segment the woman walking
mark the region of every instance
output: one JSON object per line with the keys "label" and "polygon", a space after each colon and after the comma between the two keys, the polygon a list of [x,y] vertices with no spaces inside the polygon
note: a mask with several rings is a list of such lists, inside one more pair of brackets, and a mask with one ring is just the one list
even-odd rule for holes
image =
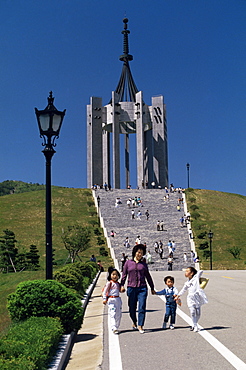
{"label": "woman walking", "polygon": [[[148,291],[146,281],[147,280],[149,286],[150,286],[152,294],[155,294],[153,281],[148,269],[148,267],[143,257],[146,253],[146,247],[142,244],[138,244],[134,246],[132,253],[132,260],[127,260],[124,266],[123,271],[121,282],[121,286],[122,292],[127,276],[128,278],[128,284],[127,288],[128,304],[130,317],[132,321],[132,327],[134,331],[138,329],[141,334],[145,333],[143,327],[144,326],[146,311],[146,303]],[[138,321],[136,313],[137,306],[138,304]]]}

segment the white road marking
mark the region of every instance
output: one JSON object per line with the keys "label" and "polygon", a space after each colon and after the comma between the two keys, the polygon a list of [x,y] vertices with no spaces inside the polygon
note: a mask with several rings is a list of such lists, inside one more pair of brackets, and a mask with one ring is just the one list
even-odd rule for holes
{"label": "white road marking", "polygon": [[[235,369],[240,370],[246,370],[246,364],[241,360],[218,340],[201,326],[199,324],[198,326],[200,330],[200,331],[194,335],[200,334],[215,350],[217,350]],[[185,321],[191,326],[192,325],[192,321],[190,317],[186,314],[179,308],[177,308],[177,314]],[[161,296],[158,297],[163,300],[165,303],[165,298]]]}
{"label": "white road marking", "polygon": [[122,364],[120,347],[119,342],[119,336],[114,334],[113,333],[111,329],[109,317],[108,318],[108,332],[109,352],[109,370],[122,370]]}

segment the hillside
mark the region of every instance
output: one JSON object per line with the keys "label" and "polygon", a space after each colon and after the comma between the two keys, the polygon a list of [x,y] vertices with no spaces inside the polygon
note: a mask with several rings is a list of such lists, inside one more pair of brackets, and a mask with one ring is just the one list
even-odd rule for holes
{"label": "hillside", "polygon": [[[209,259],[203,258],[203,250],[199,250],[199,245],[205,241],[209,242],[207,236],[202,239],[198,238],[212,230],[213,234],[212,244],[213,258],[213,269],[246,269],[246,230],[245,226],[246,214],[246,197],[241,195],[208,190],[194,189],[186,189],[187,204],[192,216],[192,227],[194,235],[197,252],[201,261],[201,267],[204,269],[209,269]],[[240,259],[235,259],[232,254],[228,252],[228,248],[241,248]]]}
{"label": "hillside", "polygon": [[[39,252],[41,268],[37,271],[25,271],[14,273],[4,274],[0,274],[0,293],[1,297],[0,306],[0,333],[4,332],[10,322],[6,307],[7,298],[8,294],[14,291],[18,283],[22,281],[38,279],[45,279],[45,190],[40,190],[21,193],[16,193],[0,196],[0,236],[3,236],[3,230],[8,229],[14,232],[17,240],[17,245],[19,252],[28,251],[31,244],[36,245]],[[87,189],[74,189],[58,187],[52,187],[52,213],[54,260],[57,264],[54,268],[54,270],[66,262],[68,257],[68,253],[65,248],[61,238],[63,231],[68,226],[76,224],[92,226],[93,224],[97,228],[98,219],[91,191]],[[81,258],[83,262],[88,260],[93,253],[101,261],[105,268],[113,264],[110,256],[106,257],[99,254],[99,246],[97,242],[97,236],[92,231],[91,240],[91,247],[82,253]]]}
{"label": "hillside", "polygon": [[[45,190],[34,191],[7,195],[0,197],[0,236],[5,228],[14,232],[17,240],[17,247],[20,252],[29,249],[31,244],[37,245],[41,259],[40,264],[43,269],[45,265]],[[67,227],[76,224],[76,223],[86,225],[90,227],[98,222],[98,219],[92,196],[91,191],[87,189],[72,189],[53,186],[52,189],[52,215],[53,247],[55,251],[55,260],[58,265],[63,264],[67,258],[67,252],[64,247],[61,237],[63,232]],[[97,244],[97,236],[92,233],[91,243],[93,250]],[[84,254],[87,259],[92,252],[90,249]]]}

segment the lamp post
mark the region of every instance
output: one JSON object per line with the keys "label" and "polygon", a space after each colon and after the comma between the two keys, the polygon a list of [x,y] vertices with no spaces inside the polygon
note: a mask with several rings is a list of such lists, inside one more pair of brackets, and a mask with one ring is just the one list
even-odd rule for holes
{"label": "lamp post", "polygon": [[210,244],[210,270],[212,270],[212,244],[213,234],[211,230],[210,230],[208,234],[208,236]]}
{"label": "lamp post", "polygon": [[53,279],[52,268],[52,221],[51,198],[51,162],[52,158],[56,151],[54,149],[55,145],[55,139],[58,138],[62,123],[66,110],[62,111],[58,111],[53,104],[54,98],[51,91],[49,94],[47,107],[43,110],[39,110],[35,107],[35,113],[37,118],[40,136],[45,141],[41,144],[45,147],[43,151],[44,155],[46,159],[46,279]]}
{"label": "lamp post", "polygon": [[190,182],[189,175],[190,164],[188,163],[186,164],[187,170],[187,188],[191,187],[190,186]]}

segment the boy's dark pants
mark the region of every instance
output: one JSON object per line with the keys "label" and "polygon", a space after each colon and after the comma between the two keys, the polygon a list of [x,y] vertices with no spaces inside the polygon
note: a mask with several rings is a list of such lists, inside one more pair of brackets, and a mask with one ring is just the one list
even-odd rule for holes
{"label": "boy's dark pants", "polygon": [[176,311],[177,305],[176,303],[172,304],[166,304],[166,312],[164,318],[164,322],[167,323],[169,318],[169,316],[171,316],[171,320],[170,325],[175,324],[176,315]]}

